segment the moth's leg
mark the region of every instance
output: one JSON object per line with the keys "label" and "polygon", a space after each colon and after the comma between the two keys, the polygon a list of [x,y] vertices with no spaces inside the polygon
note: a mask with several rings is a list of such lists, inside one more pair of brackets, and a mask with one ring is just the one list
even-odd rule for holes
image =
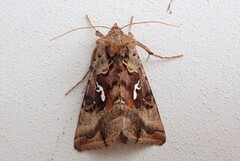
{"label": "moth's leg", "polygon": [[157,57],[161,59],[171,59],[178,58],[183,56],[181,53],[181,55],[167,56],[162,56],[154,54],[148,47],[141,43],[142,42],[137,41],[137,45],[142,48],[149,54],[147,60],[148,60],[151,55]]}
{"label": "moth's leg", "polygon": [[131,16],[129,29],[128,34],[128,36],[133,37],[133,34],[131,33],[131,29],[133,21],[133,16]]}
{"label": "moth's leg", "polygon": [[95,31],[95,35],[99,37],[103,37],[104,35],[93,26],[87,14],[86,17],[86,18],[90,25]]}
{"label": "moth's leg", "polygon": [[87,72],[79,82],[75,85],[67,92],[64,94],[67,95],[76,87],[85,79],[90,72],[90,68]]}

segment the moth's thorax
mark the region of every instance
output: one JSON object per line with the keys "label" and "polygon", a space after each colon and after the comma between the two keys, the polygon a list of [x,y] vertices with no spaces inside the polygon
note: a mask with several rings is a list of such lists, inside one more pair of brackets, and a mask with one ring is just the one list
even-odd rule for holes
{"label": "moth's thorax", "polygon": [[[131,45],[136,43],[135,39],[131,36],[129,36],[125,34],[124,33],[121,29],[122,28],[118,27],[116,23],[115,23],[111,29],[106,36],[103,37],[98,40],[98,44],[99,42],[104,43],[101,45],[105,46],[107,53],[110,57],[115,57],[113,56],[119,55],[123,57],[125,57],[125,56],[129,49],[129,46],[133,46]],[[134,46],[136,45],[132,45]]]}
{"label": "moth's thorax", "polygon": [[116,23],[115,23],[111,29],[108,33],[108,36],[115,36],[120,35],[124,35],[124,34],[121,29],[121,27],[120,29]]}

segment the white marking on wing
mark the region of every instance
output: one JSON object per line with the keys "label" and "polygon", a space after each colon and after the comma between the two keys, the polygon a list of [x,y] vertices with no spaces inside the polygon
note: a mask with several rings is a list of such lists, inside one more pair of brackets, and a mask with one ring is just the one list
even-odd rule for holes
{"label": "white marking on wing", "polygon": [[134,101],[137,97],[137,90],[140,90],[141,88],[140,84],[140,80],[138,80],[138,81],[134,86],[133,97]]}
{"label": "white marking on wing", "polygon": [[97,81],[96,84],[96,90],[97,92],[101,92],[101,98],[104,103],[105,100],[105,94],[102,86],[99,85]]}

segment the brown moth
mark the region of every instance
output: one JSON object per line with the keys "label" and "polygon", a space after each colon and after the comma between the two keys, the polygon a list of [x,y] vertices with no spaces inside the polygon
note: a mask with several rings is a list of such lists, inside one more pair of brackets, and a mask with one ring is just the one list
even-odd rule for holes
{"label": "brown moth", "polygon": [[[164,57],[153,54],[150,49],[134,38],[129,29],[128,35],[124,34],[120,27],[115,23],[106,36],[97,31],[90,21],[88,17],[87,18],[92,28],[96,30],[96,35],[100,37],[96,42],[96,46],[93,52],[89,69],[83,79],[89,74],[89,77],[78,121],[74,139],[74,148],[80,151],[88,149],[96,149],[105,147],[117,142],[127,143],[128,141],[136,143],[144,143],[161,145],[165,143],[166,139],[165,131],[159,113],[155,100],[138,54],[136,48],[138,46],[144,49],[149,54],[164,59],[168,59],[180,57],[183,55],[179,55],[170,57]],[[134,25],[139,23],[133,23],[131,18],[131,23],[123,27]],[[75,87],[74,86],[68,93]]]}

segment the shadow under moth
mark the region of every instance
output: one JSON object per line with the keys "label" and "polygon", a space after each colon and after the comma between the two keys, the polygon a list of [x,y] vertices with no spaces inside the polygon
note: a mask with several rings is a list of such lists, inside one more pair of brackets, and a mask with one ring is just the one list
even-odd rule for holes
{"label": "shadow under moth", "polygon": [[[67,94],[81,82],[85,78],[89,76],[87,85],[81,108],[74,139],[74,148],[80,151],[88,149],[97,149],[105,147],[117,142],[127,143],[128,142],[154,144],[161,145],[165,143],[166,137],[165,132],[154,97],[140,59],[136,49],[137,46],[142,48],[150,55],[163,59],[169,59],[181,57],[182,55],[167,57],[156,55],[146,46],[135,39],[130,31],[132,25],[143,23],[164,23],[159,21],[151,21],[137,22],[133,23],[133,16],[131,19],[130,24],[120,27],[115,23],[112,28],[101,26],[93,26],[88,17],[86,16],[90,26],[84,28],[93,28],[96,32],[96,36],[100,37],[97,41],[92,54],[90,66],[88,71],[80,82],[78,83],[65,94]],[[107,35],[105,36],[95,28],[97,27],[102,27],[110,29]],[[127,35],[123,33],[122,28],[126,27],[129,26],[129,31]],[[64,34],[57,37],[63,36]]]}

